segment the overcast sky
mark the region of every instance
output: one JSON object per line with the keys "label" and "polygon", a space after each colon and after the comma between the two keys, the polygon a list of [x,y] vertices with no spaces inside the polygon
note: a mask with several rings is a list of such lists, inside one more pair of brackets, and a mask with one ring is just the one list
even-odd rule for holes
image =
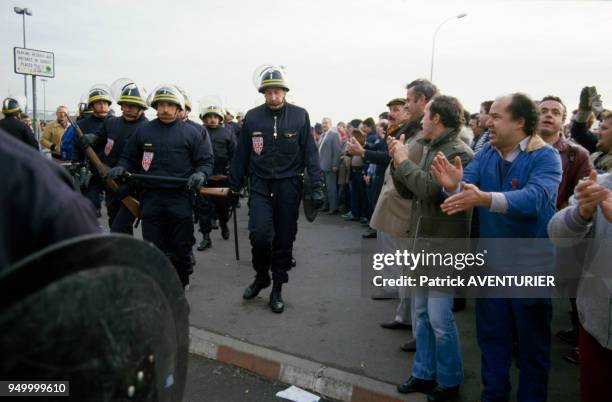
{"label": "overcast sky", "polygon": [[[0,96],[23,95],[23,78],[13,70],[13,46],[22,46],[22,17],[13,12],[13,6],[30,7],[34,15],[26,18],[27,47],[54,52],[56,76],[46,83],[47,110],[64,103],[74,110],[81,95],[95,83],[111,84],[116,78],[129,77],[150,89],[159,83],[170,82],[185,88],[197,107],[197,101],[208,94],[220,95],[233,108],[248,110],[262,99],[253,86],[252,75],[255,68],[265,62],[286,65],[289,75],[292,100],[309,111],[314,122],[327,115],[337,121],[378,115],[391,98],[405,95],[404,85],[415,78],[429,77],[432,37],[437,26],[448,17],[466,12],[468,17],[448,21],[437,36],[434,81],[443,93],[458,97],[468,111],[477,112],[480,101],[515,91],[523,91],[536,98],[551,94],[561,96],[570,109],[576,107],[580,90],[584,85],[596,85],[606,105],[612,101],[612,52],[609,44],[612,32],[612,3],[579,1],[464,1],[356,0],[292,0],[114,1],[70,1],[19,0],[4,3],[0,11]],[[39,83],[38,108],[43,108],[43,90]]]}

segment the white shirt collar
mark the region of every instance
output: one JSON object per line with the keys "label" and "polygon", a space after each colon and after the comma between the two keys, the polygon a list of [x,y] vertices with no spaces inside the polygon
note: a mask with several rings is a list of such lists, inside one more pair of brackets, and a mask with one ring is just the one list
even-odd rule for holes
{"label": "white shirt collar", "polygon": [[527,136],[527,137],[523,139],[520,143],[507,154],[505,158],[503,156],[501,152],[496,148],[494,148],[498,153],[504,160],[509,162],[513,162],[520,153],[525,151],[526,150],[528,145],[531,138],[531,136]]}

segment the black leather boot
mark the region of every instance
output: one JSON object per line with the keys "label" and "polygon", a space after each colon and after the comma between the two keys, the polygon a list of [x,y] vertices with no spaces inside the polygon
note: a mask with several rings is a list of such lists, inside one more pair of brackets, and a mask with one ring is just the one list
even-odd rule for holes
{"label": "black leather boot", "polygon": [[212,244],[209,233],[205,233],[204,235],[203,233],[203,238],[201,242],[199,244],[197,248],[198,251],[202,251],[204,250],[212,247]]}
{"label": "black leather boot", "polygon": [[269,277],[256,277],[255,281],[245,289],[243,295],[243,299],[248,300],[255,298],[259,293],[262,289],[266,288],[270,285],[270,281]]}
{"label": "black leather boot", "polygon": [[272,312],[279,314],[284,311],[284,302],[281,295],[282,284],[274,283],[272,291],[270,295],[270,300],[269,305]]}
{"label": "black leather boot", "polygon": [[222,237],[224,240],[228,240],[230,236],[230,232],[228,227],[227,222],[220,222],[221,233]]}

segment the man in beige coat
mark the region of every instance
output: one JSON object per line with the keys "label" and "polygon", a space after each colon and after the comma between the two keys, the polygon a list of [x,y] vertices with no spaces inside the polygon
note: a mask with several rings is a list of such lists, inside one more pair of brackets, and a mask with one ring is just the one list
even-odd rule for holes
{"label": "man in beige coat", "polygon": [[[371,227],[377,231],[377,252],[393,253],[397,250],[404,250],[409,248],[410,244],[408,233],[410,222],[411,200],[403,198],[395,188],[389,168],[386,169],[383,186],[370,222]],[[437,87],[429,81],[421,79],[412,82],[407,85],[406,102],[402,111],[396,116],[398,127],[394,131],[389,130],[389,135],[399,138],[402,133],[410,150],[409,159],[415,163],[419,163],[423,154],[423,147],[418,141],[422,136],[421,122],[426,105],[438,92]],[[405,287],[399,287],[398,291],[400,300],[396,310],[395,319],[380,324],[383,328],[392,329],[409,329],[412,325],[410,296]],[[412,339],[401,347],[403,351],[415,351],[416,340]],[[391,267],[386,276],[392,272],[396,278],[403,273],[399,270]],[[394,109],[390,106],[390,115],[395,114]]]}
{"label": "man in beige coat", "polygon": [[56,110],[57,119],[47,125],[40,140],[41,148],[50,150],[53,157],[60,158],[60,150],[62,137],[70,123],[67,116],[68,110],[66,106],[59,106]]}

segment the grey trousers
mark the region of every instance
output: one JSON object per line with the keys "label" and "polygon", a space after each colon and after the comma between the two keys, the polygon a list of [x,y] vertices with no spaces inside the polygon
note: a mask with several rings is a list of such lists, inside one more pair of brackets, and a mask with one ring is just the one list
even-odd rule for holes
{"label": "grey trousers", "polygon": [[[395,320],[402,323],[409,324],[413,324],[413,328],[414,328],[412,309],[413,307],[411,301],[411,288],[400,286],[396,288],[399,299],[399,303],[396,309]],[[407,238],[401,238],[395,237],[383,231],[378,230],[377,233],[377,248],[379,252],[386,253],[394,253],[398,250],[405,250],[411,248],[411,239]],[[404,274],[403,269],[396,267],[390,267],[383,269],[382,273],[383,277],[392,278],[390,277],[397,278]]]}
{"label": "grey trousers", "polygon": [[337,177],[337,173],[332,171],[324,171],[324,174],[326,190],[327,195],[325,205],[325,209],[329,208],[331,210],[336,210],[338,207],[338,200]]}

